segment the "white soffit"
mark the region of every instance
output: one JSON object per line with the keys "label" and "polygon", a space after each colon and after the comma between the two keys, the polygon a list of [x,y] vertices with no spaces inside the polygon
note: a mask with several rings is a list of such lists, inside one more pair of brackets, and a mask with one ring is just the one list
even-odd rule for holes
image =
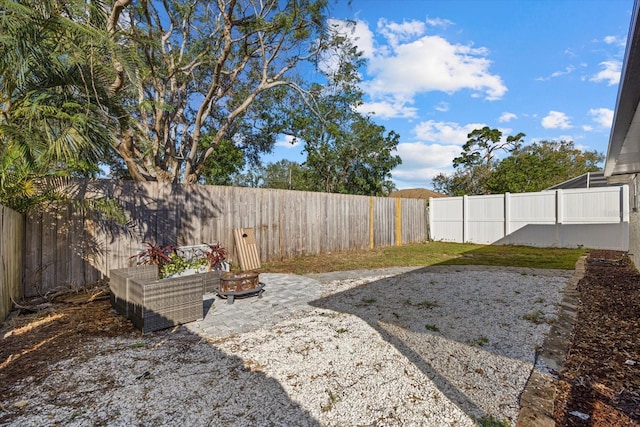
{"label": "white soffit", "polygon": [[638,107],[640,102],[640,33],[638,15],[640,0],[635,0],[634,5],[618,94],[612,129],[610,137],[604,172],[605,177],[609,178],[615,175],[624,175],[640,172],[640,112]]}

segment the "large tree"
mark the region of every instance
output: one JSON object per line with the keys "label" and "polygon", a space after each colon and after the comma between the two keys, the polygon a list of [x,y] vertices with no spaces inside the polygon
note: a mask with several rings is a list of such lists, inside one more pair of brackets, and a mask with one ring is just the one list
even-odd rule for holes
{"label": "large tree", "polygon": [[475,129],[467,135],[468,139],[464,145],[461,154],[453,160],[453,165],[456,170],[453,174],[448,175],[441,173],[433,178],[434,190],[454,196],[486,194],[490,192],[488,182],[498,161],[498,152],[512,153],[521,147],[525,133],[520,133],[503,138],[502,131],[486,126],[480,129]]}
{"label": "large tree", "polygon": [[224,141],[231,141],[242,150],[269,150],[281,128],[269,109],[280,108],[276,100],[284,95],[282,88],[295,91],[299,97],[307,97],[306,93],[296,80],[294,70],[302,64],[314,65],[327,45],[326,10],[328,0],[180,0],[132,3],[128,0],[118,0],[113,6],[109,28],[114,39],[120,44],[136,46],[138,63],[130,70],[113,60],[114,69],[120,71],[113,87],[126,94],[131,120],[122,130],[119,144],[115,146],[133,179],[196,183],[206,170],[209,160]]}
{"label": "large tree", "polygon": [[290,112],[288,133],[303,141],[306,158],[304,163],[309,183],[312,183],[314,191],[368,195],[386,195],[395,189],[390,172],[401,163],[401,159],[395,153],[399,140],[399,135],[393,131],[387,132],[384,126],[374,123],[371,116],[360,113],[358,109],[362,104],[364,95],[359,86],[361,78],[358,69],[364,60],[356,47],[348,42],[349,38],[344,36],[334,39],[341,41],[328,46],[327,50],[332,55],[329,63],[334,65],[323,70],[327,81],[325,85],[315,85],[310,89],[314,96],[314,105],[303,104]]}
{"label": "large tree", "polygon": [[284,189],[310,191],[314,189],[313,183],[309,181],[308,171],[305,166],[293,161],[284,159],[276,162],[267,164],[264,168],[264,178],[261,186],[264,188]]}
{"label": "large tree", "polygon": [[604,156],[596,151],[585,151],[575,148],[574,143],[570,141],[540,141],[517,150],[510,156],[500,161],[495,168],[488,182],[488,188],[490,192],[497,193],[511,192],[515,193],[526,192],[537,192],[588,172],[600,171]]}

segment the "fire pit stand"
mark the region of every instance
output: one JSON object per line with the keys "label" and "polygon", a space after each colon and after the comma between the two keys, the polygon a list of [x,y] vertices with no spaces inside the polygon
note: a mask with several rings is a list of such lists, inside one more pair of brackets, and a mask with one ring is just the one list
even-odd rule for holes
{"label": "fire pit stand", "polygon": [[259,299],[264,291],[264,283],[259,282],[259,274],[254,272],[223,272],[220,277],[220,284],[216,292],[221,298],[227,299],[227,304],[233,304],[235,297],[248,296],[257,296]]}

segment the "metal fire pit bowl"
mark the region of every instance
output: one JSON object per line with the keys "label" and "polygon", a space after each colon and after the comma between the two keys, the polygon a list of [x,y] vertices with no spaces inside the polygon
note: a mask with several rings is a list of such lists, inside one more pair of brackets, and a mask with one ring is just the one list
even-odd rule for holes
{"label": "metal fire pit bowl", "polygon": [[226,298],[228,304],[233,304],[235,297],[254,296],[261,297],[264,290],[264,283],[259,282],[259,274],[255,272],[223,272],[220,277],[220,284],[217,293],[221,298]]}

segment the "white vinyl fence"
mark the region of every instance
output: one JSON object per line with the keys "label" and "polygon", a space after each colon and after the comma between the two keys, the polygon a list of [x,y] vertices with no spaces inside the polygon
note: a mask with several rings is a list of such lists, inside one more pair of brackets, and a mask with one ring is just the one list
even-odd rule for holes
{"label": "white vinyl fence", "polygon": [[463,243],[524,245],[539,247],[583,247],[595,249],[629,250],[629,189],[627,185],[618,187],[604,187],[584,189],[559,190],[530,193],[472,196],[430,199],[429,218],[430,236],[432,240]]}

